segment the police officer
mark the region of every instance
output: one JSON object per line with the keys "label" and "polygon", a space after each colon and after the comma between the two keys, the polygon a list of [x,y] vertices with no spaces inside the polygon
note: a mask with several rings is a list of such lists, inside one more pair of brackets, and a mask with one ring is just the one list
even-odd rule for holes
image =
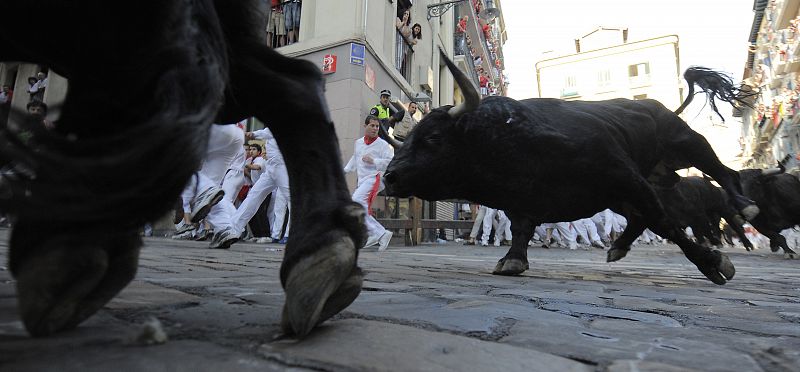
{"label": "police officer", "polygon": [[391,94],[392,94],[390,90],[385,89],[380,92],[380,102],[371,108],[369,114],[378,118],[382,125],[393,128],[395,123],[403,118],[405,111],[401,109],[399,111],[395,108],[389,106]]}

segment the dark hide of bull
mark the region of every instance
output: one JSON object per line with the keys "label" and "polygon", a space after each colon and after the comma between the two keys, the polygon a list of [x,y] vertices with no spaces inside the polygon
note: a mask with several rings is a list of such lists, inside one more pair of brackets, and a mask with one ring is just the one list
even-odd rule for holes
{"label": "dark hide of bull", "polygon": [[[544,222],[569,221],[589,216],[608,207],[628,218],[628,226],[608,253],[608,261],[614,261],[626,256],[632,242],[648,227],[654,232],[675,242],[706,277],[718,284],[723,284],[734,275],[735,270],[729,259],[718,251],[697,245],[686,237],[681,228],[667,216],[648,179],[660,180],[676,178],[674,170],[694,166],[710,175],[730,193],[738,209],[753,215],[758,210],[742,195],[737,173],[721,164],[708,142],[674,113],[656,101],[619,99],[595,102],[537,99],[515,100],[504,97],[488,97],[476,104],[462,103],[457,110],[448,106],[436,109],[425,117],[396,152],[385,176],[387,194],[398,196],[414,195],[427,200],[466,199],[505,211],[512,222],[513,246],[493,270],[496,275],[516,275],[528,269],[527,244],[533,234],[534,226]],[[466,97],[477,96],[469,79],[447,59],[443,57]],[[704,78],[714,79],[710,71]]]}
{"label": "dark hide of bull", "polygon": [[797,254],[789,248],[785,238],[779,231],[790,228],[800,223],[800,180],[795,176],[784,173],[764,176],[761,169],[746,169],[740,171],[742,185],[746,196],[756,201],[761,208],[761,212],[755,219],[749,220],[753,227],[770,239],[770,246],[773,252],[782,249],[787,256],[793,257]]}
{"label": "dark hide of bull", "polygon": [[724,218],[727,223],[735,230],[745,246],[750,250],[753,246],[745,236],[742,228],[741,219],[729,204],[723,190],[716,187],[708,180],[702,177],[684,177],[672,187],[666,187],[654,186],[667,215],[682,228],[691,227],[698,243],[721,246],[721,232],[719,226],[720,218]]}
{"label": "dark hide of bull", "polygon": [[14,169],[14,176],[1,179],[0,207],[17,217],[10,244],[10,269],[17,281],[20,316],[29,332],[36,337],[75,327],[115,296],[135,275],[141,241],[136,231],[144,222],[157,219],[169,210],[204,155],[211,123],[231,123],[254,115],[271,127],[286,160],[292,195],[292,231],[279,276],[287,295],[282,324],[285,333],[303,335],[350,304],[360,292],[362,273],[356,265],[357,249],[364,243],[363,208],[351,201],[343,175],[338,144],[324,99],[322,74],[314,64],[284,57],[265,46],[259,1],[170,0],[119,2],[116,12],[108,13],[107,3],[100,1],[19,0],[3,2],[0,21],[7,30],[29,30],[30,16],[36,16],[36,31],[5,32],[0,35],[0,60],[43,64],[69,80],[69,91],[55,132],[29,130],[33,135],[22,138],[17,131],[0,127],[0,161]]}

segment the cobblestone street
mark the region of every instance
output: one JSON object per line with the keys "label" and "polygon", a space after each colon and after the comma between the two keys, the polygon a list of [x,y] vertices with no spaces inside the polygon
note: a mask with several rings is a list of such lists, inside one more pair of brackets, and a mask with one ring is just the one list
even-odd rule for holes
{"label": "cobblestone street", "polygon": [[[273,340],[278,334],[283,295],[278,277],[282,246],[239,243],[226,251],[206,249],[208,243],[146,238],[137,278],[107,306],[75,330],[39,340],[28,337],[16,313],[15,286],[7,267],[8,230],[2,229],[0,237],[0,371],[161,371],[366,370],[389,371],[434,370],[469,371],[662,371],[693,370],[716,371],[797,371],[800,364],[800,263],[762,249],[749,253],[737,248],[724,248],[737,268],[736,277],[723,287],[712,284],[672,245],[636,246],[622,262],[605,264],[605,251],[529,248],[531,269],[519,277],[494,276],[489,273],[508,247],[469,247],[454,243],[406,247],[394,245],[384,252],[362,251],[359,264],[367,273],[364,289],[354,304],[301,341]],[[159,319],[170,339],[164,344],[144,347],[133,340],[150,317]]]}

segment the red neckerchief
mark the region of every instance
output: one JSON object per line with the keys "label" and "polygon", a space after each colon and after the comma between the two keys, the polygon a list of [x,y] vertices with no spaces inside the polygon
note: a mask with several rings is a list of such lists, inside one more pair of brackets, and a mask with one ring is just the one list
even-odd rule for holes
{"label": "red neckerchief", "polygon": [[378,137],[371,138],[371,139],[365,135],[364,137],[364,141],[366,145],[369,145],[373,143]]}

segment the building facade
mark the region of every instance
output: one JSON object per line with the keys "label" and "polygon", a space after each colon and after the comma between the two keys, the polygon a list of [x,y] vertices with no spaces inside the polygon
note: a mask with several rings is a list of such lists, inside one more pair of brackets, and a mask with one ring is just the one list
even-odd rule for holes
{"label": "building facade", "polygon": [[535,65],[538,83],[538,96],[544,98],[558,98],[566,100],[602,100],[616,98],[643,99],[656,99],[668,107],[678,107],[682,100],[683,87],[679,69],[679,41],[677,35],[669,35],[645,40],[628,42],[627,37],[627,29],[614,29],[601,27],[581,38],[575,40],[575,53],[550,58],[538,61]]}
{"label": "building facade", "polygon": [[789,155],[792,160],[788,164],[788,171],[796,175],[800,174],[797,163],[800,146],[800,116],[798,100],[800,93],[800,33],[797,28],[800,23],[800,0],[755,0],[754,5],[754,18],[749,39],[748,55],[743,75],[745,89],[755,94],[747,99],[752,107],[741,106],[734,109],[734,115],[742,118],[741,138],[740,143],[744,157],[743,168],[763,168],[774,167],[778,161]]}

